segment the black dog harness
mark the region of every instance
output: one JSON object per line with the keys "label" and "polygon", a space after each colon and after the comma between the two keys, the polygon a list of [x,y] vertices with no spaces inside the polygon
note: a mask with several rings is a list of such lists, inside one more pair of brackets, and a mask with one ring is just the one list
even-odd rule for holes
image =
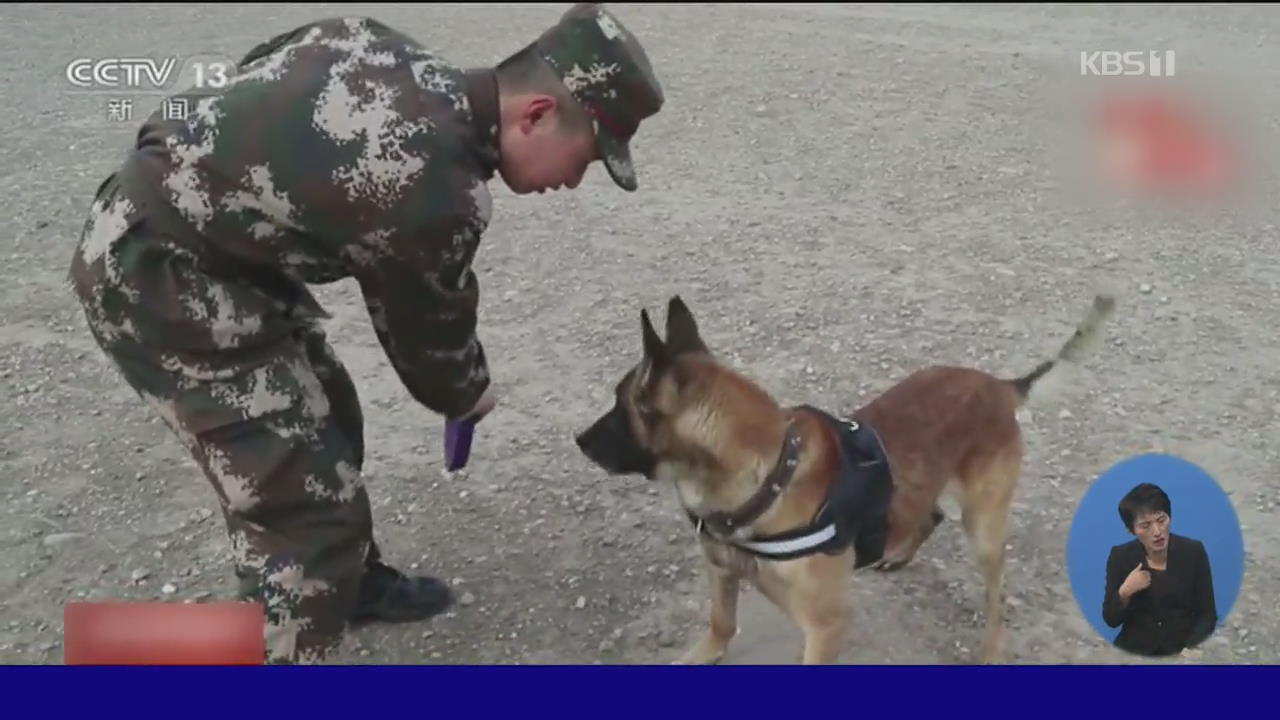
{"label": "black dog harness", "polygon": [[809,525],[789,532],[740,540],[733,537],[734,533],[760,517],[787,486],[797,465],[801,444],[795,425],[791,423],[777,464],[757,493],[741,507],[732,513],[715,513],[702,517],[689,512],[689,517],[700,533],[754,555],[773,560],[789,560],[816,553],[839,554],[853,544],[856,554],[855,569],[879,561],[883,556],[888,533],[888,509],[893,490],[892,478],[886,452],[875,430],[850,419],[840,419],[810,406],[799,406],[800,410],[813,413],[834,429],[839,440],[840,470],[823,503]]}

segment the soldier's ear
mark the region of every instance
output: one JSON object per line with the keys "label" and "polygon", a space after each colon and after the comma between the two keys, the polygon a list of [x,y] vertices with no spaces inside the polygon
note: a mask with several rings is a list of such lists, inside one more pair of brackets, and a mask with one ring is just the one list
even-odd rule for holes
{"label": "soldier's ear", "polygon": [[553,118],[557,109],[557,102],[553,97],[546,95],[531,95],[522,101],[518,121],[521,132],[527,135],[548,124]]}

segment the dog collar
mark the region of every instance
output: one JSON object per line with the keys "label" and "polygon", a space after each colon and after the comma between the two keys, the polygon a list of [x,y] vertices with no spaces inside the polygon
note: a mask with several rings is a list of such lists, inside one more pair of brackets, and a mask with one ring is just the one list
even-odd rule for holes
{"label": "dog collar", "polygon": [[802,438],[794,420],[788,422],[782,449],[778,459],[765,481],[749,500],[735,511],[727,513],[723,512],[714,512],[702,517],[694,516],[701,530],[704,526],[719,537],[730,537],[741,528],[747,527],[762,516],[789,484],[794,476],[802,446]]}

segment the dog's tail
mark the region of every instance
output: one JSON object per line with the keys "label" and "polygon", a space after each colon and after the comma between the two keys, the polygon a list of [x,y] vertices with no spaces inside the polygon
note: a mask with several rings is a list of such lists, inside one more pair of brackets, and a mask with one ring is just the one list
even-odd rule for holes
{"label": "dog's tail", "polygon": [[1065,369],[1073,367],[1078,368],[1082,363],[1101,342],[1106,321],[1115,313],[1115,298],[1109,295],[1101,294],[1096,296],[1085,317],[1077,326],[1073,335],[1061,348],[1055,357],[1042,363],[1029,373],[1021,377],[1008,381],[1016,392],[1021,404],[1026,404],[1033,399],[1033,392],[1037,397],[1045,385],[1051,382]]}

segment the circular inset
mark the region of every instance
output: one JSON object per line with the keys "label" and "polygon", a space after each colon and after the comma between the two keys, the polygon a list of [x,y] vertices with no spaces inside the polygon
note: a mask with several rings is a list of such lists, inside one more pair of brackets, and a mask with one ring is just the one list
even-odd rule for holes
{"label": "circular inset", "polygon": [[1083,497],[1074,517],[1067,545],[1067,566],[1073,592],[1085,618],[1099,634],[1121,649],[1140,656],[1171,656],[1196,646],[1216,632],[1236,602],[1243,579],[1244,553],[1242,530],[1229,497],[1208,473],[1186,460],[1165,454],[1145,454],[1120,462],[1098,478]]}

